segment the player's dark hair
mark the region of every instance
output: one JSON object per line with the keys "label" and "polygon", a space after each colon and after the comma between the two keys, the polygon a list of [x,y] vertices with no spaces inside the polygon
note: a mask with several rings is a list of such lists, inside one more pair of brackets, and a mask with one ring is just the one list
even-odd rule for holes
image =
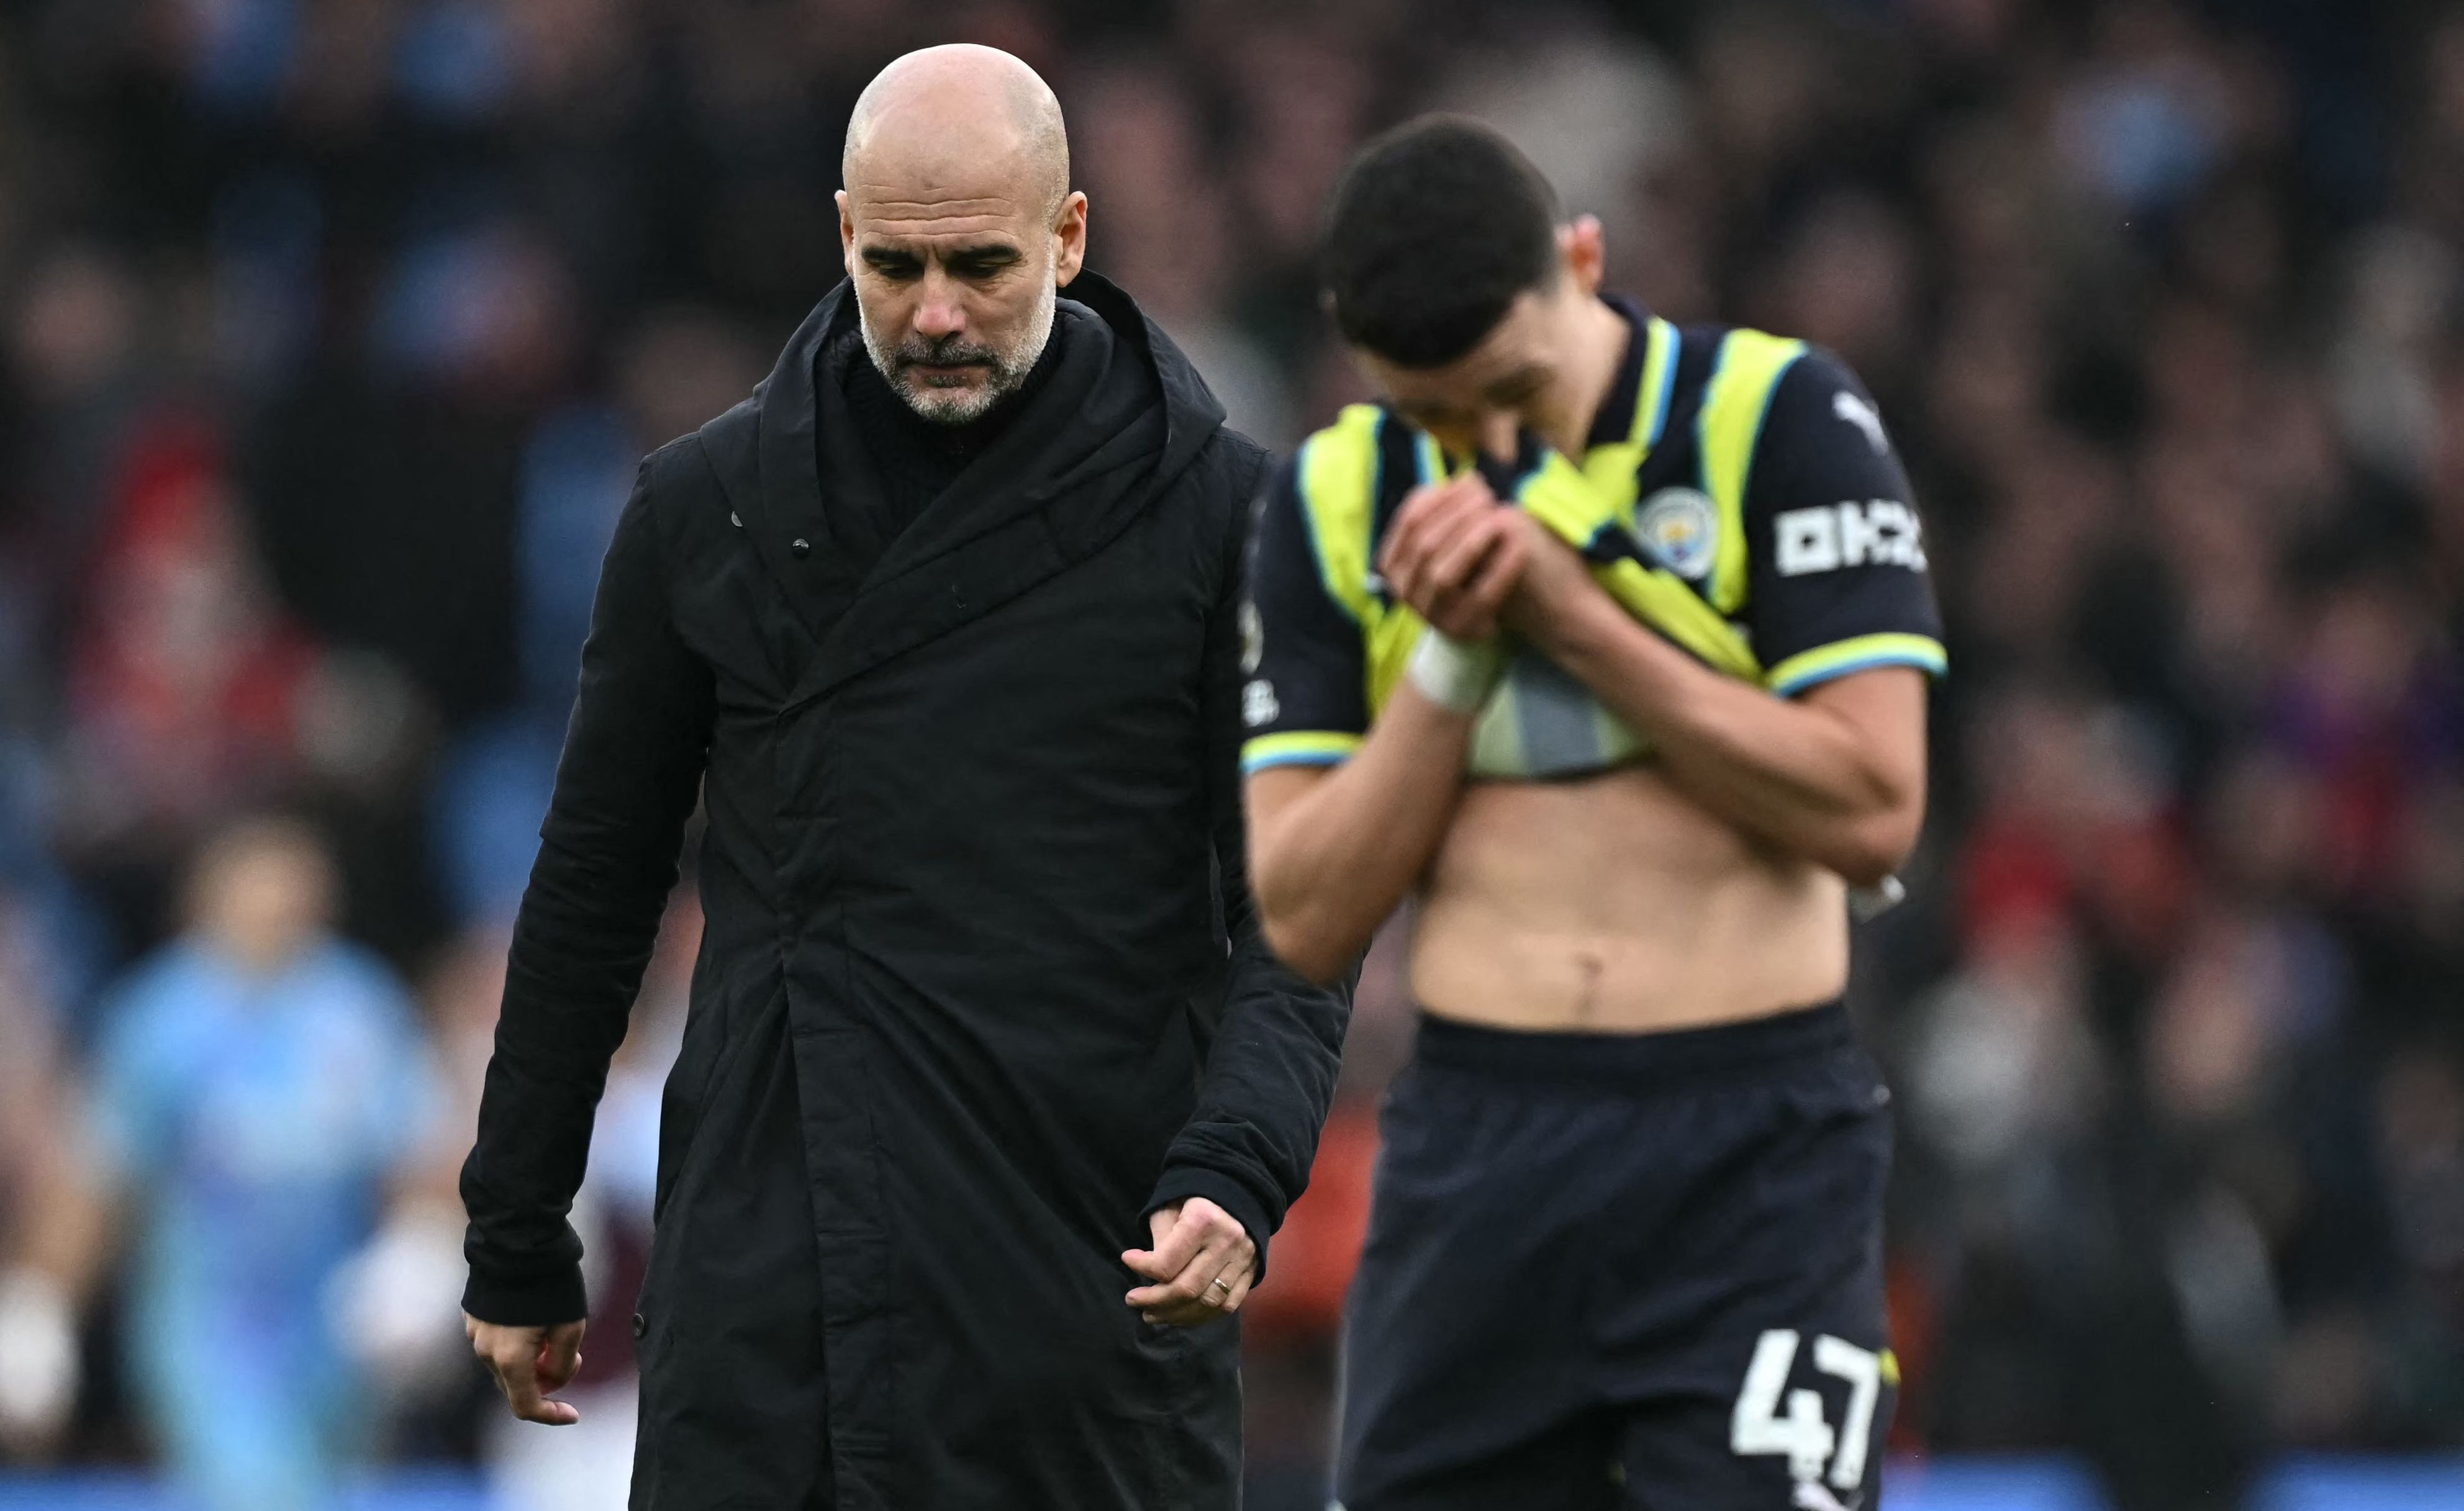
{"label": "player's dark hair", "polygon": [[1497,130],[1466,117],[1422,116],[1374,139],[1353,157],[1333,192],[1323,250],[1323,274],[1338,327],[1347,339],[1404,367],[1435,367],[1461,357],[1493,330],[1519,294],[1551,284],[1559,267],[1555,234],[1559,212],[1555,191],[1534,164]]}

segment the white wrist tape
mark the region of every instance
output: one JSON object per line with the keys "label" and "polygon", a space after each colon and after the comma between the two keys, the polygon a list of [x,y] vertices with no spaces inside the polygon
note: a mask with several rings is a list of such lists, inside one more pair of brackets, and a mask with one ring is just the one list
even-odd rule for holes
{"label": "white wrist tape", "polygon": [[1441,708],[1463,715],[1478,712],[1503,676],[1507,662],[1502,648],[1494,642],[1467,642],[1457,640],[1430,626],[1423,629],[1407,663],[1406,674],[1424,698]]}

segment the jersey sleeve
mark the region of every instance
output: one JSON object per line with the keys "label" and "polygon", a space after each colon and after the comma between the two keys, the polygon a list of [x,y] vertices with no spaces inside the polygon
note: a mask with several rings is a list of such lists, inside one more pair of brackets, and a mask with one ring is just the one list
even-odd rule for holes
{"label": "jersey sleeve", "polygon": [[1837,677],[1879,667],[1908,666],[1939,678],[1947,669],[1940,620],[1909,483],[1872,399],[1843,364],[1818,348],[1798,359],[1775,385],[1759,437],[1745,502],[1751,576],[1746,612],[1756,657],[1773,692],[1792,696]]}
{"label": "jersey sleeve", "polygon": [[1281,765],[1335,765],[1359,747],[1369,725],[1361,626],[1327,587],[1300,487],[1296,461],[1276,467],[1259,505],[1250,543],[1248,595],[1242,613],[1244,683],[1242,701],[1244,731],[1242,764],[1244,774]]}

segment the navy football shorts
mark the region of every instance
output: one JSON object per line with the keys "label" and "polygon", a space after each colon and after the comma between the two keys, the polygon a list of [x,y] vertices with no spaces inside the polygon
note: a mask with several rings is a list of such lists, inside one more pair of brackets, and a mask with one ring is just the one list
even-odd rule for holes
{"label": "navy football shorts", "polygon": [[1872,1062],[1854,1044],[1844,1008],[1835,1004],[1738,1024],[1644,1035],[1517,1033],[1423,1017],[1417,1053],[1385,1106],[1370,1235],[1351,1293],[1346,1325],[1337,1495],[1344,1511],[1871,1511],[1899,1374],[1884,1338],[1881,1201],[1890,1154],[1888,1095]]}

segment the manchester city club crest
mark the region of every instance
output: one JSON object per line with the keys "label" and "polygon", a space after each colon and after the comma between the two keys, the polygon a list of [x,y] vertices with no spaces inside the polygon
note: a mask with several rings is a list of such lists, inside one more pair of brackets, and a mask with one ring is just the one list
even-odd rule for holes
{"label": "manchester city club crest", "polygon": [[1706,577],[1711,569],[1717,546],[1717,518],[1710,499],[1700,491],[1674,486],[1653,493],[1638,515],[1637,534],[1651,558],[1674,574],[1695,581]]}

